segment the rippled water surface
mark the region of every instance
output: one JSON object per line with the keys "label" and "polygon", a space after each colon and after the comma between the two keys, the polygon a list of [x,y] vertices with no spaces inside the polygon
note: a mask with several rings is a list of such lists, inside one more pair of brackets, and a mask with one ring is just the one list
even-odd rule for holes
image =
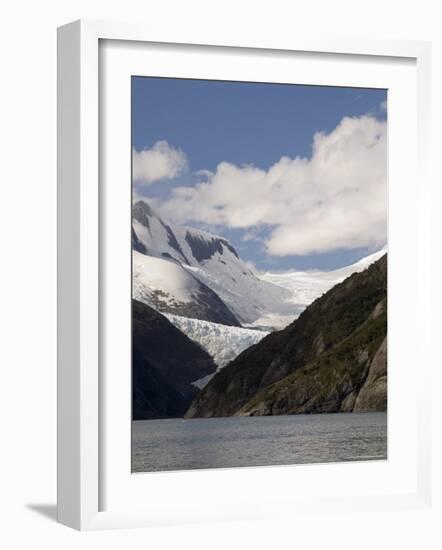
{"label": "rippled water surface", "polygon": [[336,414],[302,415],[266,417],[238,417],[203,419],[172,419],[137,421],[132,423],[132,471],[137,472],[256,466],[383,459],[387,459],[387,413],[341,413]]}

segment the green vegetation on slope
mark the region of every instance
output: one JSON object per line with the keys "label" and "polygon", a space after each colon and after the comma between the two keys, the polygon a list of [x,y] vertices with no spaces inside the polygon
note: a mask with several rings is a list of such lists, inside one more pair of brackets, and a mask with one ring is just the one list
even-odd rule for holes
{"label": "green vegetation on slope", "polygon": [[[215,376],[193,402],[186,416],[192,417],[230,416],[237,413],[264,389],[309,365],[315,365],[317,360],[322,356],[324,361],[329,357],[329,367],[332,373],[340,356],[330,359],[329,353],[361,327],[375,310],[376,306],[386,299],[387,285],[387,257],[386,255],[361,273],[354,274],[315,301],[291,324],[283,330],[270,334],[253,347],[247,349]],[[384,323],[384,337],[386,332],[386,321]]]}
{"label": "green vegetation on slope", "polygon": [[332,412],[351,412],[359,392],[367,377],[372,362],[385,337],[387,320],[385,300],[382,304],[382,313],[376,316],[372,315],[348,337],[330,351],[322,354],[313,362],[297,370],[280,381],[273,384],[260,392],[240,410],[238,414],[251,415],[263,415],[294,414]]}

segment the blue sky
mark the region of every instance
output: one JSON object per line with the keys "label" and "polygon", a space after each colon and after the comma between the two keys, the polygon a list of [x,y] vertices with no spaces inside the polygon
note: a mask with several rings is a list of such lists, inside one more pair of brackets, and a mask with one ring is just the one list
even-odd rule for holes
{"label": "blue sky", "polygon": [[[245,204],[255,196],[256,187],[246,187],[246,179],[251,177],[247,167],[256,169],[257,178],[253,177],[254,185],[275,185],[273,176],[270,184],[270,169],[285,170],[280,158],[312,160],[314,134],[321,132],[330,139],[321,142],[314,162],[294,162],[281,177],[285,190],[293,179],[293,197],[298,191],[301,203],[309,193],[305,191],[316,186],[315,179],[331,153],[336,155],[336,174],[347,160],[341,148],[348,147],[352,181],[360,181],[352,158],[361,158],[361,179],[366,177],[365,161],[369,167],[374,161],[367,140],[375,139],[378,148],[387,146],[378,143],[385,124],[387,90],[276,84],[247,83],[159,78],[132,77],[132,144],[135,151],[156,150],[172,159],[174,170],[145,175],[143,171],[133,185],[137,196],[156,201],[171,221],[211,230],[228,238],[238,250],[242,258],[252,262],[260,269],[278,270],[319,268],[330,269],[354,262],[382,244],[382,227],[377,233],[354,239],[347,225],[336,237],[336,247],[332,238],[322,239],[317,248],[310,242],[293,247],[287,238],[291,227],[293,240],[301,242],[309,231],[308,220],[303,226],[290,223],[290,211],[283,212],[280,228],[269,214],[246,225],[239,221],[241,204],[234,204],[227,199],[213,198],[225,176],[219,169],[220,162],[235,166],[233,176],[245,190],[241,201]],[[349,215],[349,204],[338,204],[337,199],[330,195],[330,211],[342,211]],[[346,116],[358,121],[359,126],[335,131]],[[177,188],[191,188],[193,195],[181,203],[176,196]],[[318,225],[310,227],[312,236],[327,233],[327,228]],[[297,220],[309,219],[308,212],[299,213],[298,208],[291,208]],[[296,178],[307,179],[305,163],[308,167],[308,188],[298,186]],[[385,184],[379,184],[379,201],[386,201]],[[371,225],[367,219],[355,232],[362,232]],[[378,225],[382,226],[382,217],[376,210],[375,215]],[[271,201],[274,195],[262,195],[261,201]],[[221,219],[217,212],[224,208],[226,213]],[[209,171],[209,175],[200,176],[199,171]],[[319,212],[314,219],[325,218]],[[155,149],[158,142],[167,144]],[[363,131],[368,137],[360,141]],[[257,213],[262,204],[256,203]],[[355,208],[361,209],[361,201]],[[378,170],[373,177],[379,178]],[[329,189],[334,180],[330,178]]]}

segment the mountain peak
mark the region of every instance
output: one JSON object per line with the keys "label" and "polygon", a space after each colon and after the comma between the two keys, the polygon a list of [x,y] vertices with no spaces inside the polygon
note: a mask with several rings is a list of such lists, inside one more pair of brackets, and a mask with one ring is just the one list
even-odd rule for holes
{"label": "mountain peak", "polygon": [[133,206],[133,218],[143,225],[149,228],[149,217],[158,217],[157,215],[149,204],[143,200],[138,200]]}
{"label": "mountain peak", "polygon": [[146,201],[140,200],[133,205],[133,232],[132,239],[133,249],[145,255],[180,264],[206,287],[212,289],[226,305],[236,319],[247,324],[253,323],[276,308],[278,312],[282,309],[289,314],[293,308],[286,302],[290,294],[288,290],[258,279],[241,259],[232,244],[225,238],[197,228],[167,223]]}

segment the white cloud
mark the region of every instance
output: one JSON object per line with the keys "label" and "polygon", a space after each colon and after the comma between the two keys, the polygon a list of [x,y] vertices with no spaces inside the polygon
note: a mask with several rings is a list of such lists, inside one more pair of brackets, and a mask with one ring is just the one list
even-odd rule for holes
{"label": "white cloud", "polygon": [[382,101],[380,105],[380,110],[385,112],[386,110],[387,112],[388,102],[387,104],[387,99],[383,101]]}
{"label": "white cloud", "polygon": [[242,236],[241,240],[245,242],[255,240],[257,239],[257,237],[253,232],[249,231],[248,231]]}
{"label": "white cloud", "polygon": [[187,160],[185,154],[180,150],[174,148],[165,141],[157,141],[151,149],[145,149],[139,152],[133,149],[133,179],[136,183],[148,185],[157,181],[174,178],[181,174],[187,167]]}
{"label": "white cloud", "polygon": [[222,161],[214,173],[194,187],[179,187],[174,189],[172,197],[160,206],[165,214],[181,223],[196,222],[251,230],[255,227],[270,226],[271,232],[265,243],[267,253],[278,256],[317,253],[343,248],[348,249],[359,247],[380,247],[386,242],[387,220],[387,127],[385,122],[368,115],[356,118],[345,118],[330,134],[318,133],[314,136],[312,158],[283,158],[265,171],[254,166],[238,166]]}
{"label": "white cloud", "polygon": [[211,170],[204,169],[198,170],[200,171],[195,172],[195,175],[199,177],[204,181],[205,181],[213,176],[213,172],[209,171]]}

